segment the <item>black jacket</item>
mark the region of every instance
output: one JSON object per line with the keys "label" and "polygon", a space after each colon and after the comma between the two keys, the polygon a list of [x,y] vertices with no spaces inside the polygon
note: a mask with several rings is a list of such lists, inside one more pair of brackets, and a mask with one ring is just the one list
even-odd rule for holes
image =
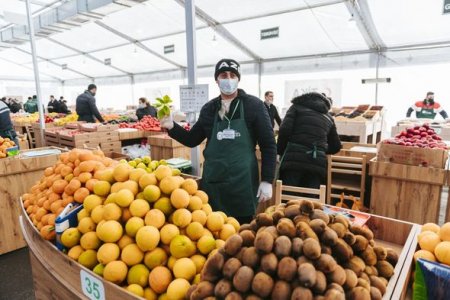
{"label": "black jacket", "polygon": [[274,127],[275,122],[275,120],[280,127],[281,124],[281,119],[278,113],[277,109],[273,104],[269,104],[265,102],[264,103],[264,104],[268,112],[272,127]]}
{"label": "black jacket", "polygon": [[[276,162],[276,146],[272,126],[271,128],[269,117],[262,101],[254,96],[246,94],[243,90],[239,89],[237,98],[232,101],[229,110],[229,118],[239,99],[244,106],[244,117],[250,134],[253,140],[254,145],[258,144],[260,148],[262,157],[261,180],[271,183],[274,178]],[[215,117],[221,107],[221,98],[218,97],[211,100],[204,105],[201,110],[198,121],[194,124],[190,131],[187,131],[175,123],[174,128],[169,131],[169,135],[176,140],[188,147],[194,147],[200,144],[206,137],[209,141],[211,137]],[[237,109],[233,119],[240,118],[240,111]]]}
{"label": "black jacket", "polygon": [[78,118],[79,121],[84,121],[94,123],[95,121],[94,117],[98,119],[100,122],[104,122],[104,120],[101,115],[96,106],[95,102],[95,98],[89,91],[85,91],[84,93],[79,95],[76,100],[76,111],[79,117]]}
{"label": "black jacket", "polygon": [[[308,93],[293,99],[292,104],[287,113],[280,127],[278,139],[277,151],[279,155],[284,155],[280,171],[287,170],[306,172],[312,172],[325,177],[327,164],[326,154],[335,154],[341,149],[341,145],[340,141],[333,118],[329,115],[330,103],[328,99],[320,94],[316,93]],[[316,157],[314,158],[314,149]]]}
{"label": "black jacket", "polygon": [[56,112],[66,114],[70,114],[71,112],[68,108],[65,102],[60,100],[58,102],[59,107],[58,105],[58,111]]}
{"label": "black jacket", "polygon": [[58,100],[54,99],[56,100],[51,100],[48,102],[47,109],[49,113],[54,113],[52,112],[58,113],[59,111],[59,104]]}
{"label": "black jacket", "polygon": [[150,105],[151,106],[146,106],[143,108],[138,108],[136,111],[136,115],[138,118],[138,120],[141,120],[145,115],[149,115],[153,117],[156,117],[157,113],[157,111],[154,107]]}

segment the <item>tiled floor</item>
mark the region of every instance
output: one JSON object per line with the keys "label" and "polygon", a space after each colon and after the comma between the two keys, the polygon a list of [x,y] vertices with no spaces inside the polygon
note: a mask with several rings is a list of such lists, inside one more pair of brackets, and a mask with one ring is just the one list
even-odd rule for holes
{"label": "tiled floor", "polygon": [[28,252],[28,247],[5,254],[0,255],[0,300],[35,300],[34,294],[32,276]]}

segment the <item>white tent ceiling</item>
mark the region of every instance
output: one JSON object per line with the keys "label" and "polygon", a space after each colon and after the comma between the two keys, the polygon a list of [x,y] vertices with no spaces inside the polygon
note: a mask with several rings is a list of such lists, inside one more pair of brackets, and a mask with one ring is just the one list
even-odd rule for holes
{"label": "white tent ceiling", "polygon": [[[261,64],[263,70],[267,73],[372,67],[376,65],[380,53],[380,66],[396,66],[444,61],[450,61],[450,15],[442,15],[443,1],[438,0],[255,0],[196,0],[197,14],[197,62],[200,67],[212,67],[222,57],[231,57],[248,64]],[[36,43],[40,71],[45,80],[57,79],[63,81],[81,78],[95,78],[183,70],[186,66],[186,43],[184,31],[184,0],[119,0],[90,12],[95,18],[84,25],[39,38]],[[0,44],[0,78],[11,76],[33,77],[29,43],[25,42],[21,45],[4,43]],[[7,20],[8,13],[25,14],[24,0],[0,0],[0,32],[13,26]],[[34,16],[74,0],[31,0]],[[279,27],[279,38],[260,40],[260,34],[262,29]],[[165,46],[174,45],[174,53],[164,53]],[[104,63],[106,58],[111,59],[111,66]]]}

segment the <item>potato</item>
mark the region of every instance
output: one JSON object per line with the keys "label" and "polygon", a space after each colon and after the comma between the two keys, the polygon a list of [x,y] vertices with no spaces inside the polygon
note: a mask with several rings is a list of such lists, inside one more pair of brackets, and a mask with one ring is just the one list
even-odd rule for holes
{"label": "potato", "polygon": [[380,291],[382,295],[384,295],[386,291],[387,284],[377,276],[372,276],[374,275],[370,276],[369,275],[370,281],[371,286],[376,288]]}
{"label": "potato", "polygon": [[313,289],[314,293],[317,294],[322,294],[325,292],[327,285],[327,281],[326,277],[324,273],[320,271],[316,271],[316,282],[312,289]]}
{"label": "potato", "polygon": [[342,286],[345,284],[346,280],[346,273],[344,269],[339,265],[336,265],[335,269],[331,272],[325,275],[327,276],[328,282],[335,283],[341,286]]}
{"label": "potato", "polygon": [[326,254],[332,255],[332,251],[331,247],[328,246],[322,243],[320,244],[321,248],[321,253]]}
{"label": "potato", "polygon": [[302,263],[298,268],[298,280],[302,286],[307,287],[312,287],[315,285],[317,278],[317,274],[315,269],[313,265],[309,263]]}
{"label": "potato", "polygon": [[317,201],[312,201],[314,208],[314,209],[323,210],[323,206],[322,203],[321,203]]}
{"label": "potato", "polygon": [[294,224],[298,224],[297,223],[302,221],[303,222],[309,223],[311,221],[308,215],[307,215],[300,214],[295,217],[294,218],[293,220]]}
{"label": "potato", "polygon": [[344,235],[343,239],[347,244],[351,246],[352,245],[356,242],[356,238],[354,234],[348,231],[347,231]]}
{"label": "potato", "polygon": [[312,238],[316,240],[317,241],[319,240],[317,235],[316,234],[309,225],[305,222],[300,222],[296,224],[296,228],[298,233],[298,236],[304,240],[305,240],[308,238]]}
{"label": "potato", "polygon": [[362,278],[358,278],[357,288],[359,286],[364,288],[368,291],[370,292],[370,283],[366,280]]}
{"label": "potato", "polygon": [[245,299],[246,300],[262,300],[264,299],[256,295],[252,294],[249,295],[247,295]]}
{"label": "potato", "polygon": [[252,226],[249,224],[241,224],[239,229],[239,233],[245,230],[249,230],[252,231]]}
{"label": "potato", "polygon": [[254,277],[252,283],[252,291],[257,295],[264,298],[270,295],[271,292],[274,285],[273,279],[270,276],[263,272],[258,272]]}
{"label": "potato", "polygon": [[324,298],[326,300],[345,300],[345,294],[339,290],[335,289],[330,289],[326,291]]}
{"label": "potato", "polygon": [[393,249],[387,248],[386,251],[387,251],[387,255],[386,260],[393,266],[395,266],[397,264],[399,257],[397,253]]}
{"label": "potato", "polygon": [[324,212],[320,209],[314,209],[312,213],[309,216],[311,220],[316,219],[321,219],[327,224],[329,224],[330,220],[330,219],[329,215]]}
{"label": "potato", "polygon": [[284,218],[280,220],[277,225],[277,230],[280,236],[281,235],[285,235],[291,238],[294,238],[296,235],[296,229],[293,223],[290,219]]}
{"label": "potato", "polygon": [[279,261],[277,269],[277,274],[279,279],[289,282],[293,279],[295,275],[297,270],[297,266],[296,262],[293,258],[289,257],[284,257]]}
{"label": "potato", "polygon": [[347,268],[353,270],[356,274],[358,277],[364,271],[366,266],[365,265],[364,261],[359,257],[358,256],[354,256],[347,262],[346,267]]}
{"label": "potato", "polygon": [[273,220],[273,224],[277,224],[278,223],[280,219],[285,218],[285,216],[284,211],[280,210],[278,210],[274,212],[272,216]]}
{"label": "potato", "polygon": [[296,287],[293,291],[291,296],[291,300],[313,300],[313,295],[310,289],[302,287]]}
{"label": "potato", "polygon": [[278,232],[276,228],[276,226],[275,226],[271,225],[273,226],[269,226],[264,229],[264,231],[270,233],[273,237],[275,239],[279,236]]}
{"label": "potato", "polygon": [[214,294],[214,286],[211,282],[205,281],[200,281],[202,282],[198,283],[196,288],[191,294],[190,299],[193,300],[202,300],[206,298],[206,297],[213,296]]}
{"label": "potato", "polygon": [[358,282],[357,281],[357,276],[355,272],[349,269],[345,269],[346,276],[346,280],[343,286],[345,289],[346,290],[350,290],[356,286]]}
{"label": "potato", "polygon": [[353,251],[351,247],[343,240],[338,238],[336,243],[332,248],[333,252],[333,256],[334,256],[341,262],[345,262],[349,260],[353,255]]}
{"label": "potato", "polygon": [[327,286],[327,290],[335,289],[336,290],[340,292],[340,293],[344,293],[344,291],[343,287],[335,283],[332,283]]}
{"label": "potato", "polygon": [[335,260],[331,255],[325,254],[321,254],[320,256],[314,263],[315,268],[320,271],[324,273],[329,273],[334,271],[338,265],[337,264]]}
{"label": "potato", "polygon": [[382,299],[382,295],[380,291],[375,287],[370,287],[370,294],[371,300],[380,300]]}
{"label": "potato", "polygon": [[374,236],[372,231],[369,229],[365,227],[362,227],[358,225],[352,224],[349,229],[352,233],[356,235],[363,235],[368,241],[373,240]]}
{"label": "potato", "polygon": [[373,240],[369,240],[369,245],[373,247],[375,247],[375,241]]}
{"label": "potato", "polygon": [[255,219],[253,219],[250,223],[250,228],[252,231],[257,232],[258,228],[257,224]]}
{"label": "potato", "polygon": [[318,241],[312,238],[308,238],[304,240],[303,247],[303,254],[310,259],[314,260],[315,259],[319,258],[321,254],[321,250],[320,245]]}
{"label": "potato", "polygon": [[389,282],[386,278],[382,277],[378,277],[383,283],[383,285],[384,283],[386,287],[387,286]]}
{"label": "potato", "polygon": [[309,224],[312,230],[319,236],[322,234],[327,227],[327,224],[321,219],[314,219],[309,222]]}
{"label": "potato", "polygon": [[266,273],[273,275],[277,271],[278,261],[278,260],[275,254],[273,253],[269,253],[267,254],[266,254],[261,257],[261,261],[260,266],[261,264],[261,270],[265,272]]}
{"label": "potato", "polygon": [[300,214],[300,205],[298,204],[294,204],[285,208],[284,213],[286,217],[292,219],[296,216]]}
{"label": "potato", "polygon": [[222,272],[225,278],[227,278],[231,280],[237,271],[242,265],[240,261],[236,258],[229,258],[224,264]]}
{"label": "potato", "polygon": [[313,264],[313,261],[308,258],[305,256],[301,256],[297,258],[297,265],[299,266],[304,263],[308,263]]}
{"label": "potato", "polygon": [[366,266],[366,269],[365,267],[364,273],[365,273],[369,276],[373,275],[378,276],[378,271],[375,266]]}
{"label": "potato", "polygon": [[378,261],[376,265],[379,275],[387,279],[389,279],[394,273],[394,269],[392,265],[387,261]]}
{"label": "potato", "polygon": [[348,219],[344,216],[340,214],[337,214],[334,216],[333,223],[339,223],[343,224],[346,228],[347,229],[348,229],[350,224]]}
{"label": "potato", "polygon": [[221,271],[223,267],[224,263],[224,256],[219,252],[217,252],[209,258],[205,263],[203,268],[201,272],[201,280],[204,281],[216,282],[221,276]]}
{"label": "potato", "polygon": [[249,267],[254,268],[258,266],[260,262],[260,256],[258,253],[257,249],[254,247],[248,247],[244,252],[242,258],[242,264]]}
{"label": "potato", "polygon": [[261,254],[269,253],[272,251],[274,243],[274,237],[268,232],[263,232],[265,231],[257,233],[254,243],[254,245],[258,253],[263,253]]}
{"label": "potato", "polygon": [[240,292],[245,293],[250,289],[253,279],[254,275],[254,272],[250,267],[246,266],[242,266],[236,273],[233,278],[233,285],[236,290]]}
{"label": "potato", "polygon": [[374,246],[373,249],[377,257],[377,260],[386,260],[387,256],[387,251],[384,247],[378,246]]}
{"label": "potato", "polygon": [[273,220],[272,216],[269,215],[265,213],[259,213],[255,218],[257,226],[259,227],[266,226],[272,226],[273,224]]}
{"label": "potato", "polygon": [[347,229],[343,224],[339,223],[331,223],[333,224],[328,224],[329,228],[330,228],[336,232],[339,238],[343,238],[345,234],[347,231]]}
{"label": "potato", "polygon": [[230,256],[233,256],[239,252],[242,246],[243,242],[243,238],[238,234],[233,234],[235,235],[230,236],[225,243],[223,248],[224,248],[225,253]]}
{"label": "potato", "polygon": [[358,286],[354,288],[348,293],[349,297],[347,297],[351,300],[365,300],[370,299],[370,292],[366,289],[362,287]]}
{"label": "potato", "polygon": [[358,253],[363,251],[369,246],[369,242],[364,236],[360,235],[355,235],[355,242],[352,246],[352,249],[356,252]]}
{"label": "potato", "polygon": [[312,202],[312,201],[307,200],[303,200],[303,201],[300,206],[300,212],[304,215],[310,215],[314,210],[314,206]]}
{"label": "potato", "polygon": [[324,244],[329,246],[333,246],[337,243],[338,239],[338,237],[337,233],[333,230],[329,228],[326,228],[322,234],[321,236],[321,240]]}
{"label": "potato", "polygon": [[292,255],[295,259],[296,258],[303,254],[302,248],[303,250],[303,241],[301,238],[295,237],[297,238],[292,239]]}
{"label": "potato", "polygon": [[361,251],[360,257],[364,260],[365,264],[371,266],[375,265],[377,261],[377,257],[375,253],[373,248],[370,246],[368,246],[362,253]]}
{"label": "potato", "polygon": [[290,299],[291,295],[291,285],[285,281],[279,280],[275,283],[271,295],[271,299],[275,300],[279,300]]}
{"label": "potato", "polygon": [[359,278],[363,279],[370,283],[370,280],[368,275],[364,272],[362,273],[361,273]]}
{"label": "potato", "polygon": [[249,247],[249,246],[253,246],[255,237],[255,235],[252,231],[248,230],[243,230],[245,231],[241,231],[239,234],[243,240],[242,246]]}
{"label": "potato", "polygon": [[236,258],[242,262],[242,258],[244,253],[248,247],[242,247],[240,251],[235,255],[235,259]]}
{"label": "potato", "polygon": [[225,300],[243,300],[243,298],[240,294],[240,293],[234,291],[230,293],[225,297]]}
{"label": "potato", "polygon": [[279,258],[286,256],[290,256],[292,248],[292,243],[290,239],[286,236],[279,236],[275,241],[273,251]]}

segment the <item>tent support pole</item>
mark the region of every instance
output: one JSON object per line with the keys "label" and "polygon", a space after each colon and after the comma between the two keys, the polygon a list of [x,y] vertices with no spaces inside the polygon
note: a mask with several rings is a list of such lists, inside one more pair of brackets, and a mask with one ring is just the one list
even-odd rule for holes
{"label": "tent support pole", "polygon": [[262,68],[262,62],[263,61],[259,60],[258,65],[258,97],[261,99],[262,94],[261,87]]}
{"label": "tent support pole", "polygon": [[379,51],[377,54],[376,75],[375,92],[375,105],[378,105],[378,86],[379,72],[380,58],[381,54]]}
{"label": "tent support pole", "polygon": [[[131,94],[132,102],[134,105],[136,100],[135,97],[135,79],[133,75],[130,76],[131,84]],[[138,102],[137,104],[139,104]]]}

